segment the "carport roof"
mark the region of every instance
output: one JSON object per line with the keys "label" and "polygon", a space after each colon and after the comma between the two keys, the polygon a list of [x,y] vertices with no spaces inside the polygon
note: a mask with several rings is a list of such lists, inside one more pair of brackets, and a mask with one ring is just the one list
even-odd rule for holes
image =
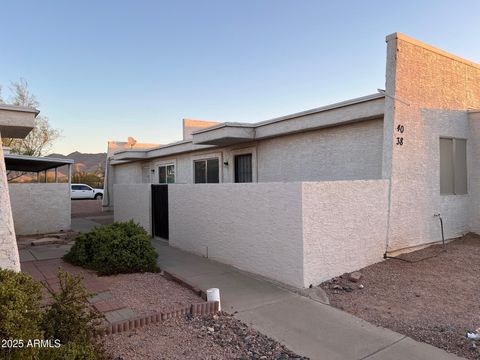
{"label": "carport roof", "polygon": [[5,154],[4,157],[7,170],[15,171],[34,172],[38,172],[47,170],[74,163],[74,159],[62,159],[50,157],[38,157],[22,155],[10,154]]}

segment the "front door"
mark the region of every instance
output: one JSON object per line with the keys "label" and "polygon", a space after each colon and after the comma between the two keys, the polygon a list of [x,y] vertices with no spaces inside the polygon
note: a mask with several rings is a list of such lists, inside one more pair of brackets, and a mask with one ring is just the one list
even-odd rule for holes
{"label": "front door", "polygon": [[152,231],[154,237],[159,237],[168,240],[169,236],[169,228],[168,205],[168,184],[162,184],[160,185],[152,185]]}

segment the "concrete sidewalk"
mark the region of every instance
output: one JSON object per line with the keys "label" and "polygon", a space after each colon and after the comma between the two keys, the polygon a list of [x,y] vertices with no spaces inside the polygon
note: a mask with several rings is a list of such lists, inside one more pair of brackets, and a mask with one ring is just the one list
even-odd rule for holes
{"label": "concrete sidewalk", "polygon": [[297,353],[314,359],[329,360],[367,359],[372,360],[422,360],[426,359],[443,360],[460,358],[427,344],[417,342],[405,336],[383,328],[377,327],[352,315],[316,301],[298,295],[284,288],[226,265],[170,247],[160,240],[152,241],[159,255],[158,262],[160,268],[176,274],[194,286],[204,289],[217,287],[221,289],[222,310],[232,313],[239,319],[251,325],[263,333],[278,340]]}

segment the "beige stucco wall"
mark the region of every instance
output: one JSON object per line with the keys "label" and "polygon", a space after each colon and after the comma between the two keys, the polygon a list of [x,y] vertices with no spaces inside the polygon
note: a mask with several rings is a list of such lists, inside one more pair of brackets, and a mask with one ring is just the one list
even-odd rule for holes
{"label": "beige stucco wall", "polygon": [[115,199],[114,218],[115,221],[126,221],[133,220],[142,226],[151,235],[151,184],[114,184],[114,195]]}
{"label": "beige stucco wall", "polygon": [[302,184],[303,241],[304,263],[304,286],[307,287],[311,284],[316,285],[326,280],[344,273],[354,271],[382,260],[385,246],[388,214],[388,180],[374,180],[360,181],[308,182]]}
{"label": "beige stucco wall", "polygon": [[[461,59],[402,35],[392,35],[387,38],[387,93],[385,119],[384,165],[383,176],[391,179],[390,197],[391,201],[389,223],[389,251],[394,251],[404,248],[441,240],[439,220],[433,217],[434,213],[441,213],[444,220],[446,238],[453,238],[469,231],[469,203],[472,192],[472,183],[479,180],[471,177],[471,168],[469,175],[469,195],[440,195],[439,178],[439,136],[466,138],[468,144],[479,139],[470,135],[467,108],[480,108],[480,66]],[[397,136],[404,138],[404,146],[395,145]],[[403,125],[406,130],[401,135],[396,129],[398,125]],[[472,153],[467,155],[470,164]]]}
{"label": "beige stucco wall", "polygon": [[186,185],[169,185],[169,215],[170,245],[205,256],[220,261],[250,272],[259,274],[298,287],[303,287],[303,267],[301,183],[264,183],[260,184],[208,184]]}
{"label": "beige stucco wall", "polygon": [[69,184],[59,183],[13,183],[9,185],[11,205],[16,233],[20,235],[41,234],[69,230],[71,226],[71,211],[70,188]]}
{"label": "beige stucco wall", "polygon": [[5,164],[3,154],[3,150],[0,136],[0,268],[5,268],[17,271],[20,271],[20,266],[19,255],[16,241],[14,225],[11,210]]}
{"label": "beige stucco wall", "polygon": [[274,138],[259,142],[257,147],[258,169],[258,178],[259,182],[282,181],[313,181],[336,180],[371,179],[381,179],[382,150],[383,142],[383,119],[378,119],[358,123],[340,126],[282,137]]}

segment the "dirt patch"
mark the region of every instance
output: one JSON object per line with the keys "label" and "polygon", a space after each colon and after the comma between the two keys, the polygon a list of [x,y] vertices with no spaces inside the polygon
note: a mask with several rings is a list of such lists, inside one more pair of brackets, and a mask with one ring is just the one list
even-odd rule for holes
{"label": "dirt patch", "polygon": [[111,335],[105,338],[105,346],[107,350],[114,358],[127,360],[174,359],[305,359],[293,353],[279,343],[256,331],[229,315],[223,313],[215,316],[175,318],[131,332]]}
{"label": "dirt patch", "polygon": [[102,200],[91,200],[93,199],[82,200],[76,199],[71,201],[71,214],[72,218],[85,217],[103,216],[108,215],[113,215],[113,212],[109,211],[103,211],[102,206]]}
{"label": "dirt patch", "polygon": [[[355,283],[348,280],[348,273],[319,285],[327,292],[331,305],[351,313],[376,325],[388,328],[411,337],[416,340],[431,344],[452,353],[471,359],[479,359],[479,354],[465,338],[465,332],[480,327],[480,303],[478,299],[480,292],[480,237],[470,234],[447,244],[447,251],[435,257],[418,262],[410,263],[392,259],[361,269],[362,277],[359,282]],[[436,245],[425,249],[400,256],[405,259],[416,260],[437,254],[443,247]]]}
{"label": "dirt patch", "polygon": [[165,311],[187,306],[193,303],[199,303],[205,301],[190,290],[185,288],[174,282],[168,280],[159,273],[147,273],[139,274],[135,274],[124,274],[107,277],[109,288],[113,296],[121,300],[138,315],[151,314],[153,311],[158,312]]}

